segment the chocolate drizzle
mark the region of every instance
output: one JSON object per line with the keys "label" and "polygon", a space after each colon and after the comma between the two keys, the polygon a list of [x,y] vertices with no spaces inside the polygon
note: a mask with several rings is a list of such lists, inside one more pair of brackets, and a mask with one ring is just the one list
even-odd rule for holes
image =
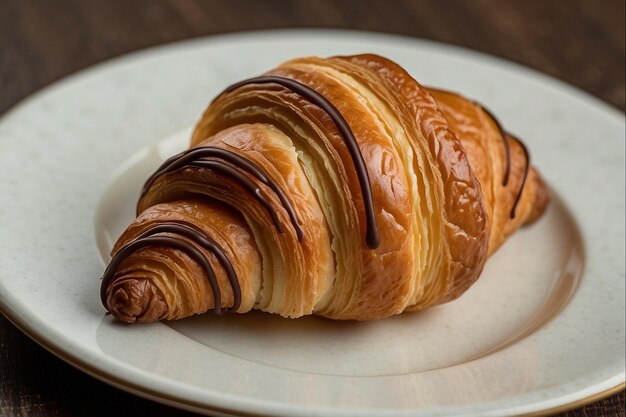
{"label": "chocolate drizzle", "polygon": [[524,143],[516,137],[510,134],[508,135],[519,143],[524,153],[526,161],[524,173],[520,187],[515,201],[510,214],[511,219],[515,218],[515,212],[518,205],[520,201],[527,178],[529,172],[530,162],[530,155],[528,150]]}
{"label": "chocolate drizzle", "polygon": [[226,161],[251,175],[275,192],[289,216],[292,224],[295,229],[299,241],[303,240],[303,231],[298,222],[297,216],[293,207],[276,181],[266,175],[260,167],[240,155],[225,149],[207,146],[187,150],[167,159],[147,180],[143,187],[140,200],[148,191],[158,177],[188,166],[201,167],[217,170],[224,174],[228,175],[236,180],[251,192],[268,211],[278,231],[283,234],[282,226],[277,214],[267,197],[256,184],[232,166],[217,160],[207,160],[201,158],[215,157]]}
{"label": "chocolate drizzle", "polygon": [[[100,294],[103,305],[107,308],[106,297],[106,291],[117,269],[123,260],[135,252],[146,247],[155,246],[167,246],[183,251],[202,267],[210,284],[214,297],[214,310],[216,314],[222,314],[227,311],[237,311],[241,304],[241,289],[233,267],[221,246],[210,237],[201,229],[193,225],[186,223],[171,221],[155,225],[121,248],[114,256],[107,267],[102,278]],[[209,251],[213,253],[222,265],[226,273],[232,288],[234,300],[233,307],[229,309],[221,310],[221,292],[213,269],[204,253],[187,241],[179,237],[165,236],[153,236],[159,233],[170,233],[185,237]]]}
{"label": "chocolate drizzle", "polygon": [[510,178],[511,166],[511,154],[510,147],[509,138],[507,134],[502,127],[500,121],[496,118],[494,114],[483,105],[479,103],[474,101],[474,103],[482,109],[494,122],[498,128],[505,151],[506,164],[505,173],[503,179],[502,185],[506,187],[508,184]]}
{"label": "chocolate drizzle", "polygon": [[241,81],[226,88],[218,97],[248,84],[277,84],[301,96],[324,111],[332,119],[343,139],[352,159],[359,182],[365,210],[366,220],[366,231],[365,242],[369,248],[374,249],[380,245],[380,237],[375,217],[370,180],[363,157],[356,140],[346,120],[337,108],[325,97],[312,88],[293,79],[277,76],[261,76]]}
{"label": "chocolate drizzle", "polygon": [[525,164],[524,173],[521,184],[510,212],[510,217],[511,219],[515,218],[516,209],[521,199],[521,198],[528,174],[530,166],[530,155],[528,149],[522,141],[508,132],[503,130],[499,121],[489,110],[479,103],[475,102],[495,123],[499,129],[502,140],[505,147],[506,157],[506,168],[503,183],[503,187],[508,185],[511,169],[511,161],[510,138],[514,138],[521,147],[525,155]]}

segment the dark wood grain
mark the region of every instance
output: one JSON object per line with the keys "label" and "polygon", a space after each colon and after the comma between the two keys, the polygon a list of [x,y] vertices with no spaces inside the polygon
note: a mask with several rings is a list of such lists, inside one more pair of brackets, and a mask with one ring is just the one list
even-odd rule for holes
{"label": "dark wood grain", "polygon": [[[489,0],[378,1],[362,0],[326,1],[297,0],[159,1],[137,0],[64,1],[0,0],[0,115],[36,90],[66,75],[114,56],[155,45],[193,37],[234,31],[289,27],[331,27],[390,32],[420,37],[460,45],[506,58],[540,70],[574,85],[624,111],[625,105],[624,58],[624,0],[562,0],[503,1]],[[177,416],[193,415],[133,396],[97,381],[57,359],[23,335],[0,315],[0,416]],[[583,408],[563,413],[561,417],[624,416],[624,392]]]}

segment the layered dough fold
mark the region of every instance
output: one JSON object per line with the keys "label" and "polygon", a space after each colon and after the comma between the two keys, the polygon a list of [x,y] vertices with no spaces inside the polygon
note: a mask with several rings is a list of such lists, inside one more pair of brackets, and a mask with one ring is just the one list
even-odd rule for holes
{"label": "layered dough fold", "polygon": [[[235,310],[241,314],[254,308],[292,318],[314,314],[334,319],[375,320],[410,310],[421,310],[459,297],[478,278],[486,260],[516,229],[540,216],[548,202],[548,191],[536,170],[528,165],[528,156],[520,141],[504,132],[492,115],[475,102],[453,93],[423,87],[395,63],[373,54],[324,59],[302,58],[284,63],[264,76],[293,80],[325,98],[342,116],[352,133],[365,165],[379,242],[375,248],[367,244],[367,202],[358,168],[336,119],[316,101],[275,82],[249,82],[224,92],[213,101],[196,126],[191,139],[191,148],[215,148],[248,160],[281,189],[287,201],[282,201],[276,190],[241,168],[242,178],[214,165],[189,164],[156,177],[139,201],[137,220],[124,232],[112,250],[113,255],[158,222],[175,222],[192,225],[217,242],[232,265],[241,291],[241,301]],[[106,309],[125,322],[148,322],[183,318],[215,308],[215,295],[205,272],[189,253],[163,244],[140,248],[121,261],[102,290]],[[223,264],[211,251],[180,235],[204,254],[213,269],[221,293],[220,308],[234,307],[234,289]]]}

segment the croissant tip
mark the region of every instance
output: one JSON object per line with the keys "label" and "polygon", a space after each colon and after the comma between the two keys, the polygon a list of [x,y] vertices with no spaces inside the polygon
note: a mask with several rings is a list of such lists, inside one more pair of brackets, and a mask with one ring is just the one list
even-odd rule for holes
{"label": "croissant tip", "polygon": [[159,290],[150,280],[137,278],[120,280],[109,287],[110,288],[107,292],[107,306],[110,313],[117,319],[126,323],[146,323],[155,322],[161,320],[167,311],[167,305],[163,299]]}
{"label": "croissant tip", "polygon": [[526,225],[532,224],[535,221],[545,212],[550,203],[552,199],[551,193],[549,188],[541,176],[537,172],[536,177],[536,189],[534,199],[534,203],[532,209],[524,223]]}

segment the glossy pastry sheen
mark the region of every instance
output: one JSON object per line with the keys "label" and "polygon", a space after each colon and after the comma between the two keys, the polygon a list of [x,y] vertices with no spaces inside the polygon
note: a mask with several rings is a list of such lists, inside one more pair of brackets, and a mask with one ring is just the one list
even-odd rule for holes
{"label": "glossy pastry sheen", "polygon": [[148,181],[138,206],[138,217],[120,237],[111,254],[118,253],[103,279],[102,298],[106,308],[118,319],[131,323],[183,318],[209,310],[246,312],[254,308],[292,318],[313,314],[335,319],[375,320],[410,310],[419,310],[457,298],[478,278],[486,260],[517,228],[536,219],[548,204],[548,191],[534,168],[529,167],[528,154],[522,143],[505,132],[488,110],[458,94],[422,87],[395,63],[373,54],[324,59],[304,58],[289,61],[261,77],[232,86],[213,101],[195,128],[190,144],[194,151],[174,158]]}

